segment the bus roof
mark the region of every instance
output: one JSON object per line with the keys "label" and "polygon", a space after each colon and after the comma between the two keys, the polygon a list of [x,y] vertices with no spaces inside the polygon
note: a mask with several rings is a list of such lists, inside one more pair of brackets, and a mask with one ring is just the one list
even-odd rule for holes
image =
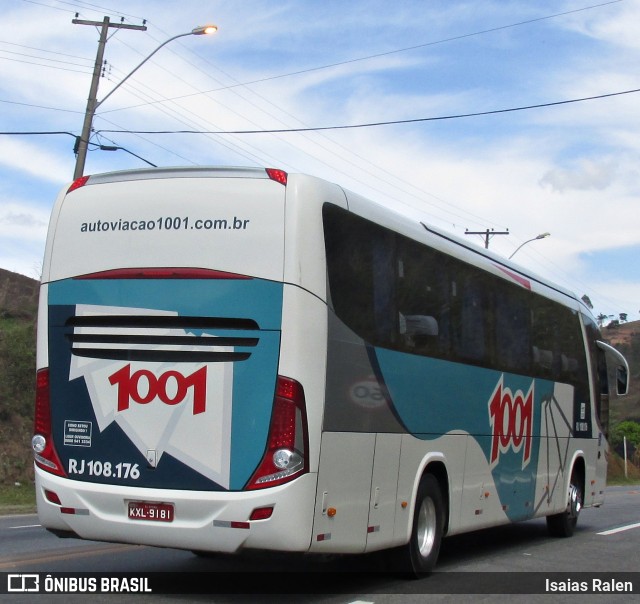
{"label": "bus roof", "polygon": [[[498,254],[483,248],[450,232],[442,230],[408,215],[343,188],[349,210],[366,218],[420,241],[433,240],[433,235],[441,241],[443,251],[453,252],[465,260],[493,270],[497,267],[499,276],[521,283],[523,279],[548,289],[546,294],[556,298],[558,294],[571,300],[573,304],[581,305],[585,311],[589,312],[584,302],[573,292],[530,271]],[[84,177],[83,186],[97,184],[162,179],[189,178],[225,178],[274,179],[273,170],[262,168],[248,167],[193,166],[181,167],[145,168],[101,173]],[[288,174],[289,178],[306,176],[295,174]],[[285,175],[285,185],[287,174],[279,170],[275,172]]]}

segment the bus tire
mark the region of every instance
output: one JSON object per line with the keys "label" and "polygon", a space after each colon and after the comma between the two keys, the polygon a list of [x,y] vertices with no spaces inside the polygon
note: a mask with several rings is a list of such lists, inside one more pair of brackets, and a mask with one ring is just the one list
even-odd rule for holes
{"label": "bus tire", "polygon": [[556,537],[562,537],[567,538],[573,535],[583,503],[583,490],[581,478],[579,472],[574,468],[572,472],[569,487],[569,493],[567,505],[565,511],[547,517],[547,528],[550,535]]}
{"label": "bus tire", "polygon": [[439,553],[444,528],[445,516],[445,510],[442,493],[438,480],[431,474],[425,474],[422,479],[418,488],[414,513],[411,536],[409,542],[397,551],[402,574],[408,575],[412,578],[419,578],[431,572],[435,566]]}

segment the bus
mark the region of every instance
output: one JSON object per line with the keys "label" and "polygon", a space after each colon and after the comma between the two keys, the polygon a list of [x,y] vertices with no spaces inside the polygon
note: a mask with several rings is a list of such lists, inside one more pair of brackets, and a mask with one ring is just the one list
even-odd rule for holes
{"label": "bus", "polygon": [[59,536],[185,549],[198,553],[264,550],[318,554],[363,554],[387,549],[398,569],[418,577],[434,569],[443,537],[544,516],[552,535],[571,536],[582,507],[602,505],[605,493],[609,398],[628,391],[628,367],[624,357],[601,340],[596,323],[580,298],[497,255],[321,179],[275,169],[194,167],[135,170],[83,176],[61,192],[52,211],[45,252],[38,317],[36,409],[33,440],[38,512],[42,525]]}

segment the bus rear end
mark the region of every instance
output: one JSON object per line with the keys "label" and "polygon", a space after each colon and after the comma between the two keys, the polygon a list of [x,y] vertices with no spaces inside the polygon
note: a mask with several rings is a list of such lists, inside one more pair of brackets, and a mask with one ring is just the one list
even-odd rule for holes
{"label": "bus rear end", "polygon": [[286,174],[277,171],[247,170],[178,169],[115,173],[82,178],[60,195],[52,215],[43,270],[38,331],[37,395],[34,437],[38,510],[43,526],[55,532],[93,539],[230,552],[249,546],[305,552],[309,546],[316,477],[310,473],[304,388],[294,379],[279,374],[283,298]]}

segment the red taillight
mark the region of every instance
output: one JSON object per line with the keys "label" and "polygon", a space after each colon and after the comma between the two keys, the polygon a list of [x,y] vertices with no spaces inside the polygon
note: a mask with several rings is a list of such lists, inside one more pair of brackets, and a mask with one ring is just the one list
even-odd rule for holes
{"label": "red taillight", "polygon": [[34,420],[34,434],[49,435],[51,426],[50,415],[49,380],[49,369],[42,369],[37,372],[36,377],[36,404]]}
{"label": "red taillight", "polygon": [[251,277],[227,272],[208,269],[194,268],[124,268],[122,269],[115,269],[77,276],[73,279],[85,280],[100,279],[251,279]]}
{"label": "red taillight", "polygon": [[67,194],[71,192],[84,186],[87,182],[90,177],[88,176],[83,176],[79,178],[73,181],[73,182],[70,186],[67,192]]}
{"label": "red taillight", "polygon": [[267,168],[266,172],[270,179],[283,185],[287,185],[288,176],[287,172],[279,169]]}
{"label": "red taillight", "polygon": [[55,449],[52,432],[51,419],[49,369],[42,369],[37,372],[36,379],[36,399],[34,421],[34,435],[32,439],[32,446],[36,464],[43,469],[60,476],[66,476],[65,472]]}
{"label": "red taillight", "polygon": [[304,390],[298,382],[289,378],[278,376],[266,451],[258,468],[245,488],[250,490],[270,487],[285,483],[308,471],[308,444],[307,423]]}

